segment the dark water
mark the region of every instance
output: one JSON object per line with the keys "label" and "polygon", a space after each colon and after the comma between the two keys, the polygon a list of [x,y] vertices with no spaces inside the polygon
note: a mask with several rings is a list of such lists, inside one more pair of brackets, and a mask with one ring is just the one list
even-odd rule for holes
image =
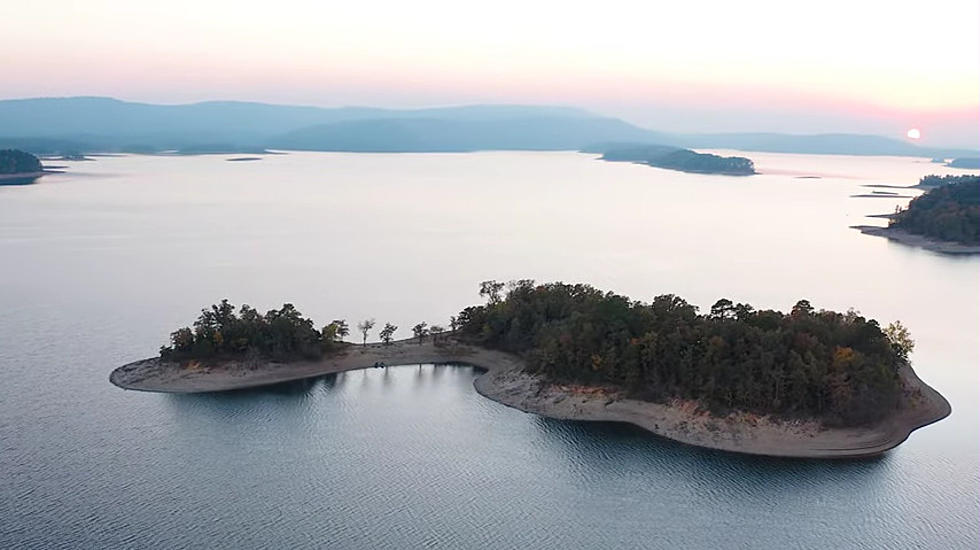
{"label": "dark water", "polygon": [[[397,548],[426,547],[817,548],[974,548],[978,546],[980,302],[978,260],[937,256],[845,230],[863,214],[887,211],[900,201],[848,199],[864,183],[900,183],[935,168],[906,160],[773,155],[756,158],[756,165],[833,174],[820,181],[777,174],[733,182],[630,166],[596,163],[583,155],[497,153],[471,155],[291,155],[250,163],[228,163],[218,158],[120,158],[75,165],[77,174],[0,192],[0,547],[74,548],[283,547]],[[177,396],[122,392],[106,382],[111,367],[151,354],[175,325],[189,322],[200,305],[227,296],[264,308],[289,299],[318,319],[378,317],[407,327],[423,317],[433,323],[476,299],[473,284],[487,277],[586,280],[640,297],[674,291],[705,307],[721,295],[783,310],[805,295],[819,307],[858,307],[870,316],[909,324],[918,343],[913,359],[919,374],[949,398],[955,413],[879,459],[853,462],[766,460],[684,447],[625,426],[552,421],[509,409],[476,395],[468,367],[411,366],[357,372],[262,390],[217,395]]]}

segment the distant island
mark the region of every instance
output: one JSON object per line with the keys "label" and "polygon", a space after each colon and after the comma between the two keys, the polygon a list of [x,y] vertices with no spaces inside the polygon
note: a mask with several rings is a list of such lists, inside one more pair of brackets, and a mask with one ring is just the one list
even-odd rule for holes
{"label": "distant island", "polygon": [[2,149],[0,153],[0,185],[19,185],[32,183],[44,174],[44,169],[39,159],[35,156],[24,151],[13,149]]}
{"label": "distant island", "polygon": [[755,174],[754,164],[750,159],[743,157],[724,157],[717,155],[705,153],[698,153],[692,150],[660,145],[641,145],[615,148],[603,151],[602,160],[617,162],[632,162],[645,164],[656,167],[694,173],[730,175],[750,175]]}
{"label": "distant island", "polygon": [[900,322],[884,328],[853,311],[845,313],[817,310],[803,299],[787,314],[721,299],[705,315],[676,295],[661,295],[648,304],[588,286],[520,280],[506,284],[488,280],[479,286],[487,303],[466,308],[450,320],[449,328],[418,323],[410,340],[392,340],[396,327],[388,323],[380,330],[381,342],[366,342],[376,323],[372,319],[357,324],[362,344],[344,342],[350,331],[345,320],[336,320],[320,328],[289,304],[262,314],[245,305],[237,311],[227,300],[203,310],[194,326],[175,330],[159,356],[115,368],[109,381],[125,389],[189,393],[259,386],[362,368],[425,363],[464,363],[488,371],[473,383],[479,393],[507,405],[553,418],[629,422],[668,438],[699,446],[749,454],[828,458],[877,455],[903,442],[911,431],[946,417],[951,410],[944,398],[916,377],[907,360],[914,343]]}
{"label": "distant island", "polygon": [[926,193],[912,200],[906,208],[888,216],[889,227],[865,226],[854,226],[867,234],[886,237],[893,240],[939,252],[958,254],[980,254],[980,176],[939,176],[931,175],[922,178],[917,186],[929,189]]}
{"label": "distant island", "polygon": [[956,158],[946,164],[946,166],[955,168],[970,169],[980,169],[980,158]]}

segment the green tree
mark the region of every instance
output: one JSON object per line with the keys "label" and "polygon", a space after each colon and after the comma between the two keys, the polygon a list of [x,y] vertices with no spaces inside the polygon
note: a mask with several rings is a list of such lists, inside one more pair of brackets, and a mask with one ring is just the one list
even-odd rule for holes
{"label": "green tree", "polygon": [[895,350],[903,359],[907,360],[914,348],[915,344],[910,332],[899,320],[891,323],[885,328],[884,333]]}
{"label": "green tree", "polygon": [[398,327],[390,323],[386,323],[384,327],[380,330],[380,335],[382,342],[386,345],[390,345],[392,338]]}
{"label": "green tree", "polygon": [[424,321],[412,327],[414,337],[418,339],[418,345],[422,344],[425,336],[428,334],[427,323]]}

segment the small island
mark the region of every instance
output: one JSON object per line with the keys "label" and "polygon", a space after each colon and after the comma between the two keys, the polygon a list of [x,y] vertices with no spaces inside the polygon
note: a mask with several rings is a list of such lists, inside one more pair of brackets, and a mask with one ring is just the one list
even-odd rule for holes
{"label": "small island", "polygon": [[724,157],[717,155],[705,153],[700,153],[687,149],[657,145],[642,145],[640,146],[624,146],[603,151],[602,160],[617,162],[632,162],[667,169],[693,173],[741,176],[756,174],[753,161],[744,157]]}
{"label": "small island", "polygon": [[0,185],[22,185],[32,183],[44,175],[44,169],[38,157],[24,151],[13,149],[2,149],[0,153]]}
{"label": "small island", "polygon": [[336,320],[319,329],[289,304],[263,314],[245,305],[237,312],[227,300],[203,310],[193,327],[177,329],[159,355],[114,369],[109,380],[123,389],[186,393],[221,391],[261,386],[355,369],[424,363],[473,365],[487,372],[473,382],[479,394],[524,411],[561,419],[628,422],[677,441],[708,448],[759,455],[822,458],[851,458],[877,455],[904,442],[912,431],[946,417],[951,411],[944,397],[917,378],[907,360],[914,343],[900,322],[883,328],[853,311],[845,313],[817,310],[803,299],[787,314],[721,299],[705,315],[676,295],[661,295],[646,303],[584,285],[521,280],[505,284],[489,280],[480,285],[486,304],[468,307],[450,320],[449,329],[418,323],[410,340],[392,340],[397,327],[388,323],[380,331],[381,342],[366,342],[376,323],[372,319],[358,324],[362,344],[344,342],[350,330],[345,320]]}
{"label": "small island", "polygon": [[868,226],[853,226],[866,234],[885,237],[898,242],[948,254],[980,254],[980,176],[932,176],[923,177],[917,187],[929,189],[926,193],[912,200],[907,208],[886,216],[889,220],[888,227]]}

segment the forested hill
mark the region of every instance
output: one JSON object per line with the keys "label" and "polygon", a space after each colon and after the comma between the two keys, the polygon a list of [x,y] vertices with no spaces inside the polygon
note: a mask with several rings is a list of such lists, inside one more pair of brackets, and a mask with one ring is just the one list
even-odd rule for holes
{"label": "forested hill", "polygon": [[815,309],[803,299],[787,314],[720,299],[707,314],[699,314],[696,307],[673,295],[660,295],[648,304],[581,284],[537,284],[529,280],[512,282],[504,295],[504,285],[490,280],[480,287],[487,304],[467,308],[458,315],[463,336],[483,345],[524,355],[529,369],[552,381],[611,385],[625,389],[637,398],[659,401],[677,397],[698,400],[718,413],[733,409],[818,419],[829,425],[859,425],[881,419],[897,406],[901,390],[898,373],[913,345],[907,331],[897,322],[883,331],[878,323],[851,311],[844,313]]}
{"label": "forested hill", "polygon": [[[912,200],[906,209],[900,212],[891,220],[890,227],[941,240],[956,242],[968,245],[980,245],[980,176],[946,177],[954,183],[942,184],[933,188],[924,194]],[[924,181],[939,177],[927,176]]]}
{"label": "forested hill", "polygon": [[29,153],[23,151],[11,149],[2,149],[0,152],[0,175],[23,174],[41,172],[43,169],[41,163],[37,157]]}
{"label": "forested hill", "polygon": [[691,150],[661,145],[644,145],[628,147],[618,147],[603,152],[602,160],[637,162],[656,167],[687,172],[732,175],[750,175],[755,174],[754,164],[750,159],[743,157],[727,157],[706,153],[699,153]]}

